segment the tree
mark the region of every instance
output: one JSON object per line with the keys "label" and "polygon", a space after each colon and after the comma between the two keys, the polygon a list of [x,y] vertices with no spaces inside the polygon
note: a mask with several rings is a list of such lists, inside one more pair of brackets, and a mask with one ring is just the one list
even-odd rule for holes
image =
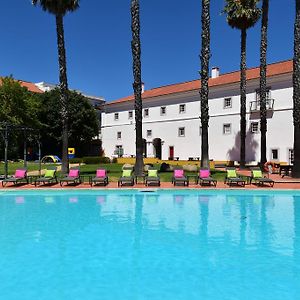
{"label": "tree", "polygon": [[208,133],[209,111],[208,101],[209,89],[208,83],[209,77],[209,70],[210,48],[210,0],[202,0],[202,39],[201,62],[201,73],[200,71],[201,79],[201,89],[200,93],[201,103],[201,125],[202,129],[201,140],[201,167],[208,168],[209,166],[209,156],[208,149],[209,151],[208,138]]}
{"label": "tree", "polygon": [[[35,129],[40,129],[40,124],[37,113],[41,104],[37,94],[32,93],[26,88],[21,86],[19,82],[10,77],[0,78],[1,83],[0,84],[0,127],[4,128],[8,125],[14,126],[29,127]],[[23,151],[24,132],[17,130],[11,130],[9,133],[9,143],[8,154],[14,159],[18,159]],[[0,136],[0,157],[2,157],[3,149],[3,144],[2,136]]]}
{"label": "tree", "polygon": [[293,172],[292,176],[300,179],[300,0],[296,0],[296,15],[294,29],[294,48],[293,71],[293,109],[294,131],[294,161]]}
{"label": "tree", "polygon": [[261,134],[261,167],[265,164],[267,160],[266,153],[266,142],[267,120],[267,112],[266,108],[267,94],[267,42],[268,20],[269,0],[263,0],[262,9],[262,17],[261,34],[260,57],[260,102]]}
{"label": "tree", "polygon": [[257,6],[259,0],[226,0],[226,4],[223,12],[227,14],[227,21],[229,25],[233,28],[239,29],[241,32],[241,50],[240,71],[241,75],[240,86],[240,113],[241,117],[240,124],[240,137],[241,141],[240,150],[240,166],[243,167],[245,166],[246,153],[245,145],[246,135],[246,68],[246,50],[247,30],[254,26],[259,19],[261,14],[261,10]]}
{"label": "tree", "polygon": [[135,100],[135,105],[136,139],[136,150],[135,173],[137,175],[142,175],[144,166],[143,159],[143,148],[142,125],[142,91],[141,68],[141,53],[140,30],[139,2],[138,0],[131,0],[131,16],[132,24],[131,22],[132,37],[131,46],[132,50],[133,62],[133,71],[134,81],[133,85]]}
{"label": "tree", "polygon": [[[69,123],[68,138],[71,145],[76,148],[81,148],[92,141],[94,137],[98,135],[100,126],[99,119],[95,110],[86,98],[82,95],[73,91],[68,91],[69,106],[68,109],[68,116]],[[56,89],[40,95],[41,107],[39,113],[39,118],[42,122],[41,133],[42,143],[43,149],[47,149],[47,154],[55,154],[59,151],[61,144],[60,134],[62,125],[62,120],[60,117],[59,101],[60,102],[60,89]]]}
{"label": "tree", "polygon": [[79,0],[32,0],[33,5],[40,5],[43,10],[55,15],[56,19],[57,43],[58,51],[59,69],[59,73],[60,101],[60,105],[61,111],[60,111],[62,122],[62,172],[67,174],[68,170],[68,107],[68,85],[67,76],[66,59],[66,55],[64,35],[64,31],[63,18],[67,12],[71,12],[79,8]]}

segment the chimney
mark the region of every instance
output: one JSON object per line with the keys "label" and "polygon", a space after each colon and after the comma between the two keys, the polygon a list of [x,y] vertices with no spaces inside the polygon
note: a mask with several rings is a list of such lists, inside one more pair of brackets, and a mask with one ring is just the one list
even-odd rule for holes
{"label": "chimney", "polygon": [[214,78],[212,79],[219,77],[220,76],[220,72],[218,67],[213,67],[211,73],[211,78]]}
{"label": "chimney", "polygon": [[146,83],[142,82],[141,87],[142,91],[142,95],[144,93],[145,89],[145,84]]}

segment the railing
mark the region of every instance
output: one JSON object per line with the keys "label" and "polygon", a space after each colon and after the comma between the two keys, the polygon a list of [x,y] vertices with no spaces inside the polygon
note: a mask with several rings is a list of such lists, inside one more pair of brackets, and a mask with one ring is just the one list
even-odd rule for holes
{"label": "railing", "polygon": [[[260,109],[260,101],[251,101],[250,104],[250,111],[259,111]],[[267,99],[266,102],[266,109],[269,110],[273,110],[274,106],[274,99]]]}

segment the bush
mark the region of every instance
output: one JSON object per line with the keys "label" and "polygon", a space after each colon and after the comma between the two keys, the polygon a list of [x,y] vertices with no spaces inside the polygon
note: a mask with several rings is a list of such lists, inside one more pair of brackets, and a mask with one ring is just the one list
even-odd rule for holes
{"label": "bush", "polygon": [[95,157],[90,156],[92,157],[84,157],[82,158],[82,162],[86,164],[99,164],[104,163],[102,164],[110,163],[110,158],[106,157],[94,156]]}
{"label": "bush", "polygon": [[79,164],[83,163],[83,162],[82,158],[71,158],[70,160],[69,158],[69,163],[74,164],[79,163]]}
{"label": "bush", "polygon": [[117,163],[117,161],[118,161],[116,157],[114,157],[111,162],[113,163]]}
{"label": "bush", "polygon": [[164,162],[163,162],[160,167],[160,172],[166,172],[170,167],[170,165]]}

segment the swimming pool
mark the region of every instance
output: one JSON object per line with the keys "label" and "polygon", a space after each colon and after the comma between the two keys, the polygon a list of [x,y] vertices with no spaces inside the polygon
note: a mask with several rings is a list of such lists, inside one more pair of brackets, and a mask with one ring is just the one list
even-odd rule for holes
{"label": "swimming pool", "polygon": [[134,190],[117,190],[103,191],[98,189],[90,191],[77,190],[59,191],[40,190],[26,191],[7,191],[0,193],[0,299],[45,300],[59,299],[102,300],[119,299],[192,300],[197,299],[216,300],[234,299],[279,300],[300,299],[300,193],[293,191],[250,191],[160,190],[149,192]]}

